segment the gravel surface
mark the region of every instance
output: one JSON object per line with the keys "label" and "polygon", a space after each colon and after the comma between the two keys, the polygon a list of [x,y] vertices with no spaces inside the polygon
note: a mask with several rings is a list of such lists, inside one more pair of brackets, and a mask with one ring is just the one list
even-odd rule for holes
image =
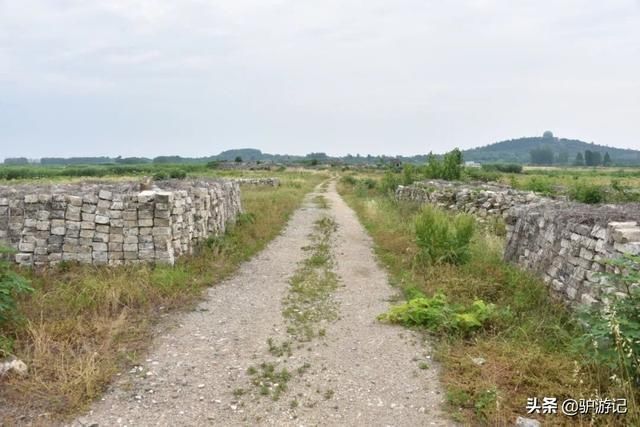
{"label": "gravel surface", "polygon": [[[353,212],[336,192],[333,181],[324,195],[329,202],[329,209],[321,209],[312,200],[321,190],[306,197],[304,205],[293,215],[283,233],[271,242],[265,250],[241,267],[235,276],[209,290],[206,299],[193,311],[178,318],[178,326],[158,336],[144,364],[118,376],[103,398],[94,404],[90,412],[74,421],[72,426],[145,426],[258,425],[297,426],[333,425],[384,426],[453,425],[440,409],[443,397],[437,378],[437,368],[431,360],[429,346],[419,335],[405,329],[376,322],[376,315],[386,311],[395,292],[388,284],[386,273],[376,264],[371,241]],[[338,225],[331,238],[332,265],[341,282],[332,296],[339,313],[338,319],[321,323],[322,334],[307,342],[291,340],[282,313],[282,302],[290,288],[288,280],[309,254],[303,249],[311,244],[315,221],[329,215]],[[291,376],[277,401],[273,397],[272,388],[252,383],[251,366],[261,372],[261,364],[275,367],[276,373],[285,367]],[[280,354],[266,343],[270,338],[276,346],[290,341],[290,349]]]}

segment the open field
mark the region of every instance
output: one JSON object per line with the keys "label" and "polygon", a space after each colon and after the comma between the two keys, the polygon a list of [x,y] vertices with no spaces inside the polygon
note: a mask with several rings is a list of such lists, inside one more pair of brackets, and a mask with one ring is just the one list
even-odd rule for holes
{"label": "open field", "polygon": [[[138,165],[89,165],[67,166],[12,166],[0,165],[0,184],[10,185],[24,183],[35,182],[43,184],[65,182],[77,182],[89,179],[112,180],[127,180],[145,177],[156,180],[169,179],[178,179],[188,177],[242,177],[248,173],[253,177],[273,176],[283,172],[285,168],[278,168],[274,171],[264,170],[224,170],[205,164],[140,164]],[[289,172],[304,171],[301,167],[300,169],[289,169]]]}
{"label": "open field", "polygon": [[115,373],[135,364],[145,352],[153,332],[167,325],[162,320],[170,313],[189,309],[200,299],[203,290],[233,273],[239,264],[261,250],[282,228],[307,193],[325,177],[321,174],[290,173],[279,175],[282,185],[278,187],[247,187],[242,189],[242,201],[245,212],[223,238],[206,240],[195,255],[183,258],[174,266],[158,266],[94,267],[83,265],[63,264],[38,273],[27,271],[22,272],[32,281],[35,292],[19,300],[19,311],[23,316],[1,326],[0,354],[13,354],[29,365],[29,376],[23,378],[14,376],[0,380],[0,411],[3,424],[13,424],[22,418],[44,424],[75,414],[100,395]]}

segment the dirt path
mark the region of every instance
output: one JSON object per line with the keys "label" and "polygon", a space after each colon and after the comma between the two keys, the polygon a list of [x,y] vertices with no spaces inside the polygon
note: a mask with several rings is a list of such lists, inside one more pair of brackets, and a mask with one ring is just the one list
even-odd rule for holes
{"label": "dirt path", "polygon": [[[383,270],[376,264],[370,239],[352,211],[335,190],[332,182],[324,196],[329,206],[323,209],[319,191],[306,197],[304,205],[292,217],[284,232],[256,257],[243,265],[234,277],[209,290],[207,298],[197,309],[181,318],[179,326],[158,338],[144,365],[119,376],[110,389],[88,414],[75,421],[73,425],[182,426],[219,425],[289,425],[294,426],[341,425],[384,426],[451,425],[439,409],[443,398],[437,382],[437,373],[428,355],[429,350],[420,337],[404,329],[378,323],[375,317],[386,310],[393,294]],[[302,323],[310,333],[303,337],[292,332]],[[322,257],[325,242],[331,256],[328,261]],[[322,310],[330,311],[337,316],[323,316]],[[334,222],[316,222],[326,217]],[[337,287],[332,273],[337,273]]]}

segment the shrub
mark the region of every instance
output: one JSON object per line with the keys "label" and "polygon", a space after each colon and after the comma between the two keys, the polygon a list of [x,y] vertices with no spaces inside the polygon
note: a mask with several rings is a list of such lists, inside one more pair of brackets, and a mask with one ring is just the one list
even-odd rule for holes
{"label": "shrub", "polygon": [[162,171],[158,172],[156,172],[153,176],[153,180],[158,181],[165,180],[169,178],[169,176],[166,172]]}
{"label": "shrub", "polygon": [[462,165],[463,161],[462,154],[459,149],[455,148],[454,150],[444,155],[442,160],[439,160],[436,156],[429,152],[427,164],[424,169],[427,178],[450,180],[460,180],[461,178],[463,167]]}
{"label": "shrub", "polygon": [[186,178],[187,174],[186,171],[185,171],[181,169],[175,169],[177,170],[172,170],[169,174],[170,177],[174,179],[182,179]]}
{"label": "shrub", "polygon": [[353,175],[346,175],[341,178],[341,180],[344,184],[351,185],[356,185],[358,181],[357,180]]}
{"label": "shrub", "polygon": [[481,169],[475,168],[465,168],[464,173],[465,176],[472,180],[475,180],[485,182],[499,181],[501,177],[500,173],[496,171],[489,171]]}
{"label": "shrub", "polygon": [[362,185],[368,189],[373,189],[376,187],[377,183],[374,179],[370,178],[366,178],[361,181]]}
{"label": "shrub", "polygon": [[399,305],[393,307],[386,313],[379,316],[380,320],[398,323],[408,326],[422,326],[434,332],[443,333],[460,333],[467,335],[482,328],[495,314],[495,305],[487,304],[481,300],[475,300],[471,306],[453,305],[449,303],[445,295],[437,292],[433,297],[419,296]]}
{"label": "shrub", "polygon": [[591,204],[595,204],[603,202],[605,198],[605,193],[603,188],[599,186],[591,184],[581,183],[576,183],[569,191],[569,197],[574,200],[584,203]]}
{"label": "shrub", "polygon": [[381,181],[380,185],[380,189],[383,193],[388,194],[394,193],[401,181],[399,175],[391,171],[387,171],[384,175]]}
{"label": "shrub", "polygon": [[524,185],[524,189],[535,192],[540,193],[544,195],[551,195],[555,193],[555,190],[552,184],[549,180],[536,177],[534,177]]}
{"label": "shrub", "polygon": [[402,185],[406,186],[411,184],[415,181],[417,180],[417,176],[416,169],[414,166],[409,164],[405,164],[403,167],[402,172]]}
{"label": "shrub", "polygon": [[474,232],[475,224],[473,217],[465,214],[451,215],[438,208],[431,206],[426,206],[416,218],[415,225],[416,242],[425,260],[430,263],[441,263],[462,264],[468,261],[470,255],[469,250],[470,243]]}
{"label": "shrub", "polygon": [[616,287],[621,294],[612,294],[608,305],[604,307],[593,307],[581,310],[580,316],[584,326],[584,334],[576,341],[580,348],[597,364],[606,366],[614,372],[614,379],[620,380],[628,384],[640,384],[640,290],[637,285],[640,281],[640,256],[627,255],[621,259],[607,262],[615,266],[622,273],[605,275],[609,282]]}
{"label": "shrub", "polygon": [[495,163],[491,164],[482,164],[482,170],[487,171],[495,171],[507,173],[522,173],[523,169],[522,165],[518,164],[510,163]]}
{"label": "shrub", "polygon": [[15,299],[17,294],[32,292],[33,290],[26,279],[12,270],[11,265],[7,258],[11,254],[15,252],[11,249],[0,246],[0,325],[14,317],[16,315],[17,308]]}

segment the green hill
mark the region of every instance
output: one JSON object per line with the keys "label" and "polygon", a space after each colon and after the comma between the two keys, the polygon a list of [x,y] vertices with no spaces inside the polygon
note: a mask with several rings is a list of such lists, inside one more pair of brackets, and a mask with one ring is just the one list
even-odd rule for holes
{"label": "green hill", "polygon": [[585,151],[598,152],[604,157],[605,153],[609,153],[612,163],[618,165],[635,165],[640,164],[640,150],[616,148],[577,140],[554,137],[549,131],[543,137],[527,137],[509,140],[467,150],[463,152],[465,161],[475,161],[481,163],[503,162],[532,163],[531,151],[547,148],[553,152],[554,164],[572,164],[579,152],[584,156]]}

